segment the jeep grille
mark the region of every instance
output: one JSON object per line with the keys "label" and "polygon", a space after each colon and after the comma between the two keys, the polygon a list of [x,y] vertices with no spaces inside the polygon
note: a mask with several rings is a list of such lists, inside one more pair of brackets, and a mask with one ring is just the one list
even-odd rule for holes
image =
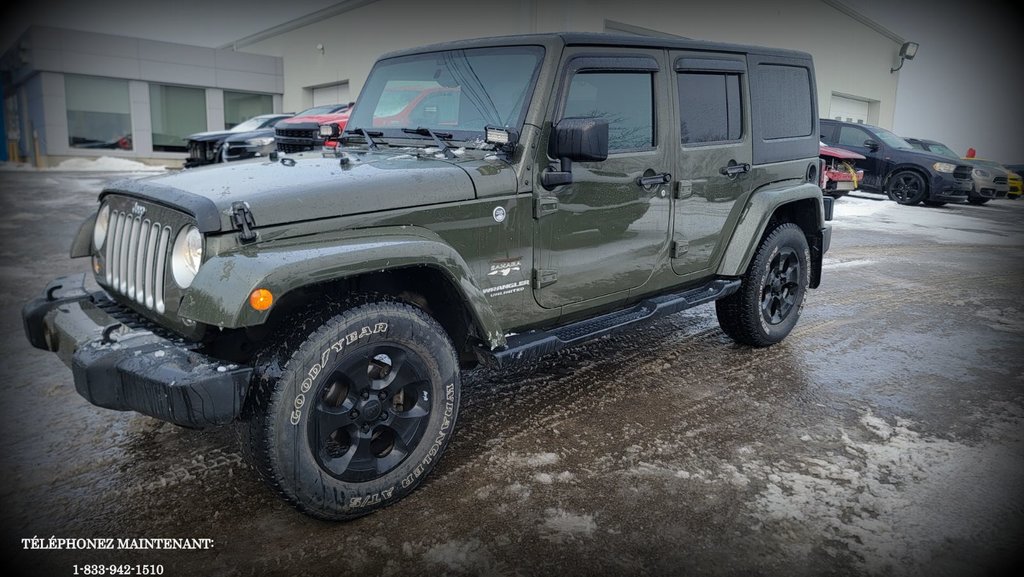
{"label": "jeep grille", "polygon": [[165,312],[164,294],[165,268],[169,242],[171,242],[172,228],[165,223],[155,222],[144,216],[136,216],[129,212],[114,209],[111,213],[111,219],[105,243],[106,283],[110,289],[158,313]]}

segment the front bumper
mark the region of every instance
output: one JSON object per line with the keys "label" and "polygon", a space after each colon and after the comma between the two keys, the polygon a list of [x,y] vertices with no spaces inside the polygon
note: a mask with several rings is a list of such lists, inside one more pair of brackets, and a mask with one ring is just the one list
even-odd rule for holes
{"label": "front bumper", "polygon": [[227,162],[250,159],[252,158],[269,156],[270,153],[276,151],[276,142],[268,145],[262,146],[243,144],[227,144],[223,154],[223,160]]}
{"label": "front bumper", "polygon": [[222,362],[198,352],[191,343],[159,335],[145,327],[147,322],[114,302],[102,291],[90,293],[84,288],[84,274],[59,278],[51,282],[42,295],[26,304],[22,311],[25,333],[33,347],[54,352],[71,368],[77,392],[93,405],[121,411],[131,410],[187,427],[199,428],[228,424],[240,414],[248,389],[253,368]]}
{"label": "front bumper", "polygon": [[956,178],[952,174],[936,173],[933,177],[931,185],[929,188],[929,200],[943,202],[966,202],[970,193],[973,188],[973,179]]}

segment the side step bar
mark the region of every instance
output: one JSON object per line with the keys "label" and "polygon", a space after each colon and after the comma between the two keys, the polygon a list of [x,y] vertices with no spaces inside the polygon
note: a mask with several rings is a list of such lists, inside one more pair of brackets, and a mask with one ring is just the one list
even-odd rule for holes
{"label": "side step bar", "polygon": [[570,346],[623,330],[642,323],[719,299],[733,293],[739,289],[741,281],[720,279],[680,293],[666,294],[650,298],[630,307],[548,330],[536,330],[508,337],[506,348],[499,350],[488,350],[478,349],[477,354],[483,364],[493,367],[503,367],[513,364],[530,361]]}

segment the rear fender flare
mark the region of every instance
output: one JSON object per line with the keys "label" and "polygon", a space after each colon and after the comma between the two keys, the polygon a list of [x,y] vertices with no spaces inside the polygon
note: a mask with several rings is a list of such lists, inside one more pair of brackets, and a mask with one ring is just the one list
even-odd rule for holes
{"label": "rear fender flare", "polygon": [[[757,190],[752,194],[726,249],[718,270],[719,275],[727,277],[737,277],[744,274],[764,234],[772,216],[779,208],[787,204],[806,199],[816,199],[817,214],[811,216],[816,224],[816,231],[820,231],[825,225],[822,195],[820,188],[815,184],[804,182],[797,184],[790,181],[770,184]],[[815,232],[804,231],[810,235]]]}

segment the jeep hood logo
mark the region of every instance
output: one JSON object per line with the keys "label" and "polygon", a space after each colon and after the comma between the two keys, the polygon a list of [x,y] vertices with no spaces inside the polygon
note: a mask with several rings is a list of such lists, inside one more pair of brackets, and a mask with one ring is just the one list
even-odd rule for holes
{"label": "jeep hood logo", "polygon": [[133,206],[131,210],[132,214],[140,218],[145,215],[146,211],[146,207],[136,202]]}

